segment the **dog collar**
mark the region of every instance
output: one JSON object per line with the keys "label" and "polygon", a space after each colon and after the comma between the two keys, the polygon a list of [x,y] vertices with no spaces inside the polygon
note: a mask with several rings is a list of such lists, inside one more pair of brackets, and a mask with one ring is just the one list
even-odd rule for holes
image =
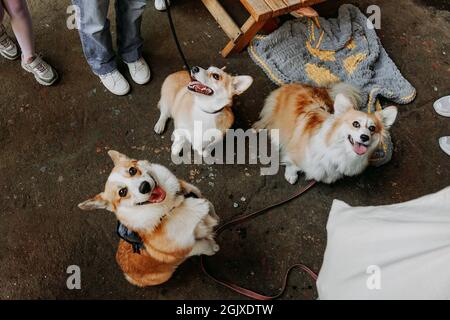
{"label": "dog collar", "polygon": [[[118,220],[116,232],[119,237],[119,238],[132,245],[133,250],[133,254],[134,253],[140,254],[140,250],[144,248],[144,244],[141,237],[140,237],[138,233],[130,230],[124,225],[119,221]],[[198,198],[198,197],[195,193],[191,192],[189,193],[184,195],[185,198]],[[165,215],[160,218],[160,222],[162,222],[167,215]]]}

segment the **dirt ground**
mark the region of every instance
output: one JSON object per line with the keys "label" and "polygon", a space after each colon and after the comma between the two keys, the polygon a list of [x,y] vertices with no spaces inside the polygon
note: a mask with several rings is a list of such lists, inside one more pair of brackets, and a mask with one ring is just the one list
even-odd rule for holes
{"label": "dirt ground", "polygon": [[[62,79],[52,88],[41,87],[20,68],[20,63],[0,59],[0,269],[0,299],[44,299],[232,299],[240,296],[213,283],[199,270],[199,259],[191,259],[182,265],[168,283],[157,287],[141,289],[126,283],[114,259],[118,239],[115,232],[116,221],[113,214],[103,211],[83,213],[76,204],[101,191],[112,165],[106,151],[113,148],[134,157],[166,165],[180,177],[195,183],[214,204],[223,221],[277,201],[296,191],[298,187],[289,185],[284,179],[282,169],[277,176],[260,177],[258,165],[177,166],[171,163],[169,151],[171,126],[162,138],[151,130],[159,115],[156,107],[162,82],[167,75],[182,68],[169,30],[166,15],[155,11],[151,3],[146,11],[143,24],[144,53],[153,71],[153,80],[146,86],[133,85],[131,95],[116,97],[106,91],[84,61],[77,31],[66,29],[68,0],[30,0],[38,48],[59,71]],[[381,168],[370,168],[359,177],[345,179],[332,185],[319,185],[302,197],[255,220],[225,233],[219,240],[222,251],[209,262],[216,275],[268,294],[277,292],[284,270],[293,263],[302,262],[319,271],[327,240],[325,226],[333,199],[341,199],[352,205],[379,205],[401,202],[440,190],[450,184],[450,158],[440,150],[437,141],[440,136],[450,134],[450,120],[437,116],[432,107],[433,100],[450,93],[450,1],[427,1],[413,0],[391,1],[350,1],[364,10],[372,3],[382,8],[382,28],[378,33],[384,46],[406,78],[417,88],[418,96],[412,104],[399,106],[400,114],[392,131],[395,147],[393,160]],[[199,1],[174,0],[173,13],[183,48],[192,65],[227,66],[230,72],[251,75],[256,79],[251,90],[236,100],[236,127],[248,128],[257,118],[265,97],[275,86],[244,52],[224,60],[218,53],[228,39]],[[318,297],[314,285],[303,273],[292,274],[284,299],[312,299]],[[77,265],[81,268],[82,290],[68,290],[66,286],[68,265]],[[330,1],[315,8],[324,16],[333,17],[342,1]],[[226,5],[241,22],[246,17],[237,1],[227,0]]]}

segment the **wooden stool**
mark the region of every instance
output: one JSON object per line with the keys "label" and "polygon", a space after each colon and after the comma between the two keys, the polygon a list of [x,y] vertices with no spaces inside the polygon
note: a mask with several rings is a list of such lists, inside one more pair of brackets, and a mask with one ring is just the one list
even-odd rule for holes
{"label": "wooden stool", "polygon": [[225,48],[221,51],[222,56],[226,57],[231,54],[241,52],[249,43],[257,33],[265,24],[268,20],[291,12],[297,10],[302,7],[307,7],[326,0],[239,0],[249,13],[250,16],[243,26],[239,27],[227,13],[218,0],[202,0],[203,3],[219,24],[230,39],[230,41]]}

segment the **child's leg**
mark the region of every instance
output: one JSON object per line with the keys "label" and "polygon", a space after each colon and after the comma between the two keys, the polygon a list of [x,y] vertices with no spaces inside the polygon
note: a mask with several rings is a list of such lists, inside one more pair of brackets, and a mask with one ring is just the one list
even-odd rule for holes
{"label": "child's leg", "polygon": [[8,13],[10,17],[11,21],[11,25],[17,40],[21,48],[24,61],[28,63],[32,61],[35,56],[35,48],[31,17],[25,0],[2,0],[5,9]]}

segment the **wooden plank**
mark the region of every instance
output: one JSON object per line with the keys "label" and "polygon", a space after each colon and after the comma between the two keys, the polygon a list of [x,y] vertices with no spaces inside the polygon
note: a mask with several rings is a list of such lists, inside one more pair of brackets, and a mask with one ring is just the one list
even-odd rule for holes
{"label": "wooden plank", "polygon": [[251,15],[248,20],[243,24],[242,29],[243,35],[238,39],[236,43],[230,41],[227,45],[222,51],[221,53],[224,58],[233,53],[241,52],[249,43],[254,37],[259,30],[263,27],[267,20],[262,21],[264,20],[256,21]]}
{"label": "wooden plank", "polygon": [[272,10],[273,11],[272,16],[278,16],[289,13],[293,10],[287,3],[282,0],[264,0],[267,4]]}
{"label": "wooden plank", "polygon": [[301,5],[304,0],[282,0],[289,6]]}
{"label": "wooden plank", "polygon": [[232,41],[236,41],[242,34],[240,29],[222,6],[217,0],[202,0],[203,3],[227,35]]}
{"label": "wooden plank", "polygon": [[240,0],[242,4],[247,10],[255,20],[255,21],[266,20],[271,17],[272,17],[273,13],[273,11],[267,4],[264,0]]}
{"label": "wooden plank", "polygon": [[284,10],[280,10],[276,12],[274,12],[273,16],[275,17],[290,13],[291,12],[303,7],[308,7],[319,3],[327,1],[325,0],[283,0],[288,6],[288,8]]}

